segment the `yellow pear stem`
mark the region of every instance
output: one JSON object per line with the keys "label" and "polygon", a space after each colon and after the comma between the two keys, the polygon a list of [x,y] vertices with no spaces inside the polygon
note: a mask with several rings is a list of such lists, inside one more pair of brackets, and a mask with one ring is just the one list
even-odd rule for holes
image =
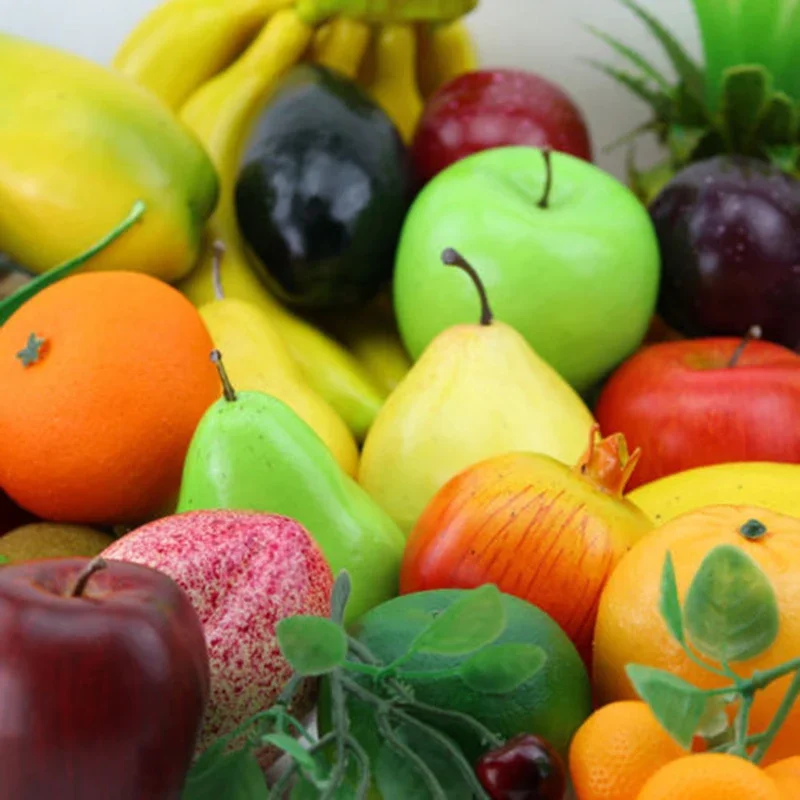
{"label": "yellow pear stem", "polygon": [[226,250],[224,242],[218,239],[212,244],[212,279],[215,297],[217,301],[225,299],[225,297],[222,285],[221,274],[222,261],[224,257]]}
{"label": "yellow pear stem", "polygon": [[227,402],[234,402],[237,400],[237,396],[224,366],[222,359],[222,355],[219,350],[214,349],[211,354],[211,359],[217,370],[222,384],[224,397]]}
{"label": "yellow pear stem", "polygon": [[441,258],[445,265],[458,267],[468,274],[474,283],[480,298],[481,310],[480,325],[487,326],[491,324],[494,317],[489,302],[485,287],[480,277],[474,267],[453,248],[448,248],[443,253]]}
{"label": "yellow pear stem", "polygon": [[728,368],[733,368],[737,366],[748,344],[752,341],[761,339],[762,335],[762,330],[760,326],[754,324],[747,332],[733,353],[730,360],[727,365]]}
{"label": "yellow pear stem", "polygon": [[541,198],[537,206],[542,209],[548,209],[553,183],[552,150],[549,148],[543,148],[542,153],[545,163],[546,172],[545,181],[545,187]]}

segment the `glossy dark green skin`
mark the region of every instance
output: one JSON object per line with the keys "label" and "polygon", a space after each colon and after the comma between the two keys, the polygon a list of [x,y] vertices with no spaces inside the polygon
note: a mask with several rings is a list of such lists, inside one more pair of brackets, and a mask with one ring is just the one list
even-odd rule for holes
{"label": "glossy dark green skin", "polygon": [[299,65],[283,79],[258,119],[246,148],[235,192],[236,209],[240,228],[266,283],[288,305],[311,308],[332,308],[369,301],[391,276],[399,234],[412,197],[410,161],[407,150],[390,118],[354,82],[316,65]]}

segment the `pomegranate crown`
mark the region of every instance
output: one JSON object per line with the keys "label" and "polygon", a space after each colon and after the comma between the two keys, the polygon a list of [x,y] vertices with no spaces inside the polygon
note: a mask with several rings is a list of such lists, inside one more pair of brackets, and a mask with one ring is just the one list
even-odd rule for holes
{"label": "pomegranate crown", "polygon": [[590,430],[588,447],[573,470],[589,481],[599,489],[614,496],[621,498],[641,455],[641,449],[637,448],[633,453],[629,453],[624,433],[616,433],[606,438],[602,437],[599,424],[594,424]]}

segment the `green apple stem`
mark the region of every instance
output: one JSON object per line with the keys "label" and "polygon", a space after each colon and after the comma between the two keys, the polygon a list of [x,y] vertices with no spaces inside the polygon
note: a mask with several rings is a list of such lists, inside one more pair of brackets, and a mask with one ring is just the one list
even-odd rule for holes
{"label": "green apple stem", "polygon": [[78,598],[82,596],[90,578],[99,571],[107,568],[107,563],[102,557],[97,557],[88,563],[81,572],[77,579],[74,587],[70,594],[71,598]]}
{"label": "green apple stem", "polygon": [[760,326],[754,325],[746,333],[732,355],[727,365],[728,368],[733,368],[737,366],[748,344],[752,341],[761,339],[762,335],[762,330]]}
{"label": "green apple stem", "polygon": [[454,266],[460,268],[468,274],[474,283],[480,298],[481,310],[480,325],[487,326],[491,324],[493,320],[493,314],[489,302],[485,287],[479,275],[472,265],[468,262],[454,248],[448,248],[443,253],[441,257],[444,264],[448,266]]}
{"label": "green apple stem", "polygon": [[543,148],[542,153],[545,163],[546,172],[545,181],[545,187],[541,198],[537,206],[542,209],[548,209],[553,183],[552,150],[549,148]]}
{"label": "green apple stem", "polygon": [[217,369],[223,389],[225,400],[229,402],[235,402],[238,398],[232,385],[226,370],[222,361],[222,355],[219,350],[214,349],[211,354],[211,359]]}
{"label": "green apple stem", "polygon": [[212,279],[215,297],[217,301],[225,299],[221,278],[221,269],[222,263],[226,250],[225,243],[221,240],[216,240],[212,246]]}

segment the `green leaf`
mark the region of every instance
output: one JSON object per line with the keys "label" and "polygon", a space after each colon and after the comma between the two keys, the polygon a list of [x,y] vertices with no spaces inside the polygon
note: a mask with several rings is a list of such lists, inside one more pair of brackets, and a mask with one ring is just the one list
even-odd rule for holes
{"label": "green leaf", "polygon": [[586,29],[595,36],[606,43],[620,55],[631,63],[639,68],[645,76],[655,81],[663,90],[671,90],[670,82],[643,56],[638,52],[623,43],[591,25],[585,25]]}
{"label": "green leaf", "polygon": [[673,159],[678,164],[685,164],[691,162],[695,153],[708,132],[706,128],[697,128],[685,127],[681,125],[673,125],[669,127],[668,140],[668,146]]}
{"label": "green leaf", "polygon": [[475,691],[486,694],[505,694],[510,693],[537,674],[544,666],[547,660],[547,653],[540,646],[518,643],[510,643],[492,646],[476,653],[461,665],[459,674],[465,684]]}
{"label": "green leaf", "polygon": [[786,172],[800,177],[800,149],[800,145],[780,146],[773,146],[765,149],[766,154],[772,164]]}
{"label": "green leaf", "polygon": [[685,84],[681,83],[675,89],[672,96],[674,108],[673,113],[674,120],[681,125],[691,128],[702,128],[707,129],[712,123],[712,119],[705,104],[703,96],[692,93]]}
{"label": "green leaf", "polygon": [[433,620],[428,627],[419,633],[409,648],[409,652],[457,656],[471,653],[495,641],[506,628],[506,616],[500,593],[496,586],[488,584],[476,589],[465,592],[460,598]]}
{"label": "green leaf", "polygon": [[761,118],[756,134],[758,141],[774,145],[786,145],[798,137],[798,110],[796,106],[788,96],[782,93],[774,93],[770,98],[767,106]]}
{"label": "green leaf", "polygon": [[21,287],[15,292],[0,302],[0,327],[26,302],[43,289],[61,279],[76,270],[117,239],[137,222],[145,212],[145,204],[139,200],[133,207],[127,218],[123,222],[100,241],[84,253],[49,271]]}
{"label": "green leaf", "polygon": [[668,56],[681,81],[696,95],[702,95],[704,90],[704,82],[703,71],[700,67],[689,55],[677,39],[651,14],[634,0],[620,0],[620,2],[632,11],[646,26],[658,41]]}
{"label": "green leaf", "polygon": [[691,747],[693,737],[706,711],[706,697],[703,691],[668,672],[640,665],[632,664],[626,667],[627,674],[639,696],[649,705],[656,718],[675,741],[687,750]]}
{"label": "green leaf", "polygon": [[302,615],[286,618],[279,623],[276,630],[281,651],[296,673],[305,676],[319,676],[330,672],[344,663],[347,652],[347,638],[342,628],[330,619],[313,616]]}
{"label": "green leaf", "polygon": [[645,79],[610,66],[592,59],[586,59],[588,63],[623,85],[635,95],[652,107],[657,117],[666,118],[670,117],[671,101],[669,95],[652,87]]}
{"label": "green leaf", "polygon": [[181,800],[218,800],[223,797],[227,800],[267,800],[269,792],[264,774],[256,758],[250,750],[241,750],[225,753],[217,753],[211,758],[199,758],[187,777]]}
{"label": "green leaf", "polygon": [[10,563],[10,559],[6,556],[2,554],[0,554],[0,565],[2,565]]}
{"label": "green leaf", "polygon": [[706,708],[696,730],[696,734],[707,739],[716,739],[730,727],[730,720],[726,711],[728,705],[736,699],[736,695],[734,693],[727,695],[706,697]]}
{"label": "green leaf", "polygon": [[732,545],[720,545],[709,553],[700,566],[692,582],[684,603],[684,620],[689,639],[701,653],[721,663],[743,661],[753,658],[768,649],[777,637],[779,625],[778,606],[773,586],[754,560],[741,549]]}
{"label": "green leaf", "polygon": [[664,621],[670,633],[677,642],[684,644],[685,640],[683,625],[683,617],[678,594],[676,578],[671,552],[667,552],[662,571],[659,610]]}
{"label": "green leaf", "polygon": [[290,756],[297,763],[299,767],[315,776],[319,774],[319,765],[312,755],[294,738],[288,735],[279,733],[271,733],[260,737],[262,746],[272,745]]}
{"label": "green leaf", "polygon": [[349,574],[346,570],[342,570],[337,577],[334,585],[331,597],[331,619],[338,624],[342,625],[346,608],[352,589],[352,583]]}
{"label": "green leaf", "polygon": [[771,78],[761,66],[742,66],[729,69],[724,74],[722,105],[723,124],[735,152],[748,153],[761,119],[767,109],[767,100],[771,87]]}

